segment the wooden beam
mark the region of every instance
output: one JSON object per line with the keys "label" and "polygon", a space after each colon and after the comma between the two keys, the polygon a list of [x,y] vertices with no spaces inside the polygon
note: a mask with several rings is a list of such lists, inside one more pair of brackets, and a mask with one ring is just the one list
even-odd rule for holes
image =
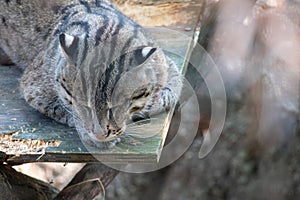
{"label": "wooden beam", "polygon": [[[22,73],[20,69],[14,66],[0,66],[1,73],[0,74],[0,152],[5,153],[2,157],[6,163],[13,164],[18,164],[32,162],[95,162],[99,160],[108,163],[154,163],[158,162],[162,149],[170,122],[170,117],[166,114],[159,116],[158,119],[151,122],[151,128],[161,130],[157,135],[149,138],[133,138],[125,135],[120,143],[113,147],[106,150],[101,150],[94,148],[86,148],[79,138],[76,129],[60,124],[36,111],[27,104],[22,97],[19,91],[19,79]],[[140,130],[141,135],[148,131],[150,127]],[[179,66],[182,66],[183,61],[182,58],[177,60]],[[174,54],[172,58],[176,59]]]}

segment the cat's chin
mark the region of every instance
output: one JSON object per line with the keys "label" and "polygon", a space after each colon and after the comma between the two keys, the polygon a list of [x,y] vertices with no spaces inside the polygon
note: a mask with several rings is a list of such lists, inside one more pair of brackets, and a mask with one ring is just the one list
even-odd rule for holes
{"label": "cat's chin", "polygon": [[101,149],[106,149],[111,148],[113,147],[117,145],[115,144],[118,144],[121,140],[120,138],[116,138],[116,139],[108,141],[96,140],[92,139],[84,141],[86,145],[88,145],[92,147],[95,147]]}
{"label": "cat's chin", "polygon": [[106,149],[111,148],[115,146],[120,142],[121,142],[121,138],[117,138],[109,140],[105,140],[97,139],[97,138],[94,134],[93,136],[87,135],[86,135],[82,137],[82,139],[84,144],[87,145],[91,147],[102,149]]}

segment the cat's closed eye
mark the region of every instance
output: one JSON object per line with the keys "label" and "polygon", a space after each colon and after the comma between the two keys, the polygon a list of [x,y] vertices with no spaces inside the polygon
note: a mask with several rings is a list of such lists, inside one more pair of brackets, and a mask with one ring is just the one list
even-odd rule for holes
{"label": "cat's closed eye", "polygon": [[135,106],[131,108],[129,113],[131,114],[142,110],[145,106]]}
{"label": "cat's closed eye", "polygon": [[113,114],[112,109],[108,109],[107,114],[107,118],[111,120],[113,119]]}
{"label": "cat's closed eye", "polygon": [[137,94],[135,94],[132,98],[132,100],[136,100],[144,97],[147,97],[151,94],[147,91],[145,90]]}

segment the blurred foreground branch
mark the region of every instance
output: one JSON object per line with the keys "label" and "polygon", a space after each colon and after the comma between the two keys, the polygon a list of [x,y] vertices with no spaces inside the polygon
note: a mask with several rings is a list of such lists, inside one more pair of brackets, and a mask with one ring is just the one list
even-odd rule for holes
{"label": "blurred foreground branch", "polygon": [[109,184],[117,175],[120,172],[103,164],[99,163],[94,163],[92,164],[87,164],[79,171],[68,185],[57,195],[55,199],[59,200],[60,199],[76,199],[80,200],[81,199],[98,199],[105,196],[105,189]]}
{"label": "blurred foreground branch", "polygon": [[39,200],[48,199],[52,199],[58,194],[59,190],[49,184],[39,180],[35,179],[16,171],[12,167],[5,165],[0,165],[0,199],[41,199]]}

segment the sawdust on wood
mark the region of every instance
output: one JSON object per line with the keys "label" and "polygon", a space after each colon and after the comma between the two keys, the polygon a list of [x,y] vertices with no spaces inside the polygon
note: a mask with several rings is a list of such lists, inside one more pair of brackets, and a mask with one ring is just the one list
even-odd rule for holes
{"label": "sawdust on wood", "polygon": [[0,151],[1,151],[9,155],[15,155],[22,154],[27,153],[25,154],[36,153],[41,153],[45,152],[46,148],[51,147],[57,147],[60,145],[61,141],[51,140],[51,141],[35,139],[26,140],[26,139],[13,138],[13,136],[18,134],[18,132],[11,132],[13,133],[1,134],[0,135]]}

